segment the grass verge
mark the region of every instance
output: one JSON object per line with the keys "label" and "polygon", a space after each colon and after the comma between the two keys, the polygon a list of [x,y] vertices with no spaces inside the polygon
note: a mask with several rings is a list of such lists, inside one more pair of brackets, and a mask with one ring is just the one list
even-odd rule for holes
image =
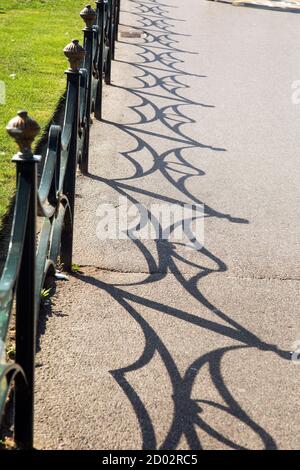
{"label": "grass verge", "polygon": [[[0,146],[0,229],[15,189],[15,167],[10,161],[16,150],[16,146],[8,136],[5,130],[6,124],[16,113],[20,109],[26,109],[31,116],[35,118],[44,129],[51,118],[59,100],[65,89],[66,83],[64,71],[67,67],[67,63],[62,51],[65,45],[75,38],[82,40],[82,31],[83,24],[78,12],[86,5],[86,0],[0,0]],[[5,88],[5,104],[1,104],[1,99]]]}

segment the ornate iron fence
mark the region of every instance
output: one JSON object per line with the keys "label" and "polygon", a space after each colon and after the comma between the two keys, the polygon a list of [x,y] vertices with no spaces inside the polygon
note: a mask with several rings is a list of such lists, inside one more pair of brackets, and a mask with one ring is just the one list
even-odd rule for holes
{"label": "ornate iron fence", "polygon": [[[34,155],[31,149],[32,144],[39,131],[39,125],[24,111],[19,112],[17,117],[11,120],[7,127],[7,131],[16,141],[20,150],[12,159],[16,165],[17,183],[12,231],[8,252],[0,283],[0,424],[3,417],[8,395],[14,383],[14,437],[18,446],[24,448],[33,448],[34,392],[34,378],[37,322],[40,306],[41,290],[48,274],[55,273],[58,258],[68,272],[72,269],[73,231],[76,174],[78,165],[82,173],[88,172],[90,116],[93,111],[96,118],[101,119],[103,79],[108,85],[111,80],[111,62],[114,56],[119,20],[120,0],[97,0],[95,10],[88,4],[80,14],[85,23],[84,34],[84,44],[82,48],[76,39],[63,49],[71,67],[66,71],[67,79],[67,89],[64,121],[62,126],[53,125],[50,127],[47,151],[39,187],[37,185],[37,167],[41,157]],[[14,363],[7,363],[5,359],[5,350],[10,320],[15,301],[16,317],[16,354]],[[36,229],[38,208],[44,219],[38,242]]]}

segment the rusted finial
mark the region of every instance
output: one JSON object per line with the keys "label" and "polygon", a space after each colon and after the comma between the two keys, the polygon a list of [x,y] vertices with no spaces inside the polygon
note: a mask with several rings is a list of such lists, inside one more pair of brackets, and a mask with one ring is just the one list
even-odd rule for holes
{"label": "rusted finial", "polygon": [[35,138],[38,134],[40,130],[40,127],[36,121],[29,117],[27,111],[23,110],[18,112],[16,117],[10,120],[6,128],[8,133],[16,142],[20,148],[20,152],[24,155],[32,156],[32,151],[31,146]]}
{"label": "rusted finial", "polygon": [[74,39],[71,43],[66,46],[63,51],[68,60],[70,64],[69,70],[73,72],[78,72],[79,69],[83,59],[85,55],[85,51],[83,47],[80,45],[78,40]]}
{"label": "rusted finial", "polygon": [[86,6],[80,13],[81,18],[82,18],[86,25],[86,28],[90,30],[91,30],[95,22],[96,18],[97,15],[95,10],[90,6],[92,5],[86,5]]}

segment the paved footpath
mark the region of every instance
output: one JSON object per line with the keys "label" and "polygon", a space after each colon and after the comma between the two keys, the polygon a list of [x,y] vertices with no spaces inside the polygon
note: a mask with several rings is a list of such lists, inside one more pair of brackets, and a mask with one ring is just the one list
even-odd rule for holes
{"label": "paved footpath", "polygon": [[[113,68],[113,87],[105,87],[104,120],[93,124],[90,175],[78,177],[74,257],[81,271],[58,285],[52,300],[52,315],[44,319],[45,333],[41,336],[38,357],[36,396],[36,447],[46,449],[272,449],[276,448],[297,449],[300,445],[300,365],[291,360],[291,352],[300,340],[300,184],[300,106],[292,103],[292,83],[300,79],[300,18],[296,13],[233,6],[229,3],[198,0],[123,0],[119,41]],[[179,208],[184,204],[194,204],[204,223],[205,242],[201,250],[193,239],[193,248],[174,240],[99,240],[99,224],[104,203],[124,214],[126,198],[151,212],[155,203]]]}

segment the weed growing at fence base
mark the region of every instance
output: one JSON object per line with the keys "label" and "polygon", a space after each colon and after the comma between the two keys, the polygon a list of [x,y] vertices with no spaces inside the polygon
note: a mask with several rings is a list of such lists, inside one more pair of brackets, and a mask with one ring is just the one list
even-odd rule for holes
{"label": "weed growing at fence base", "polygon": [[0,0],[0,81],[4,82],[6,91],[6,104],[0,104],[0,228],[2,219],[8,208],[15,186],[15,167],[10,161],[16,150],[16,146],[6,134],[5,127],[10,118],[14,117],[18,110],[25,109],[38,121],[43,129],[48,123],[65,88],[66,82],[64,71],[68,66],[62,51],[65,45],[75,38],[82,40],[82,31],[83,23],[78,14],[87,2],[82,0]]}

